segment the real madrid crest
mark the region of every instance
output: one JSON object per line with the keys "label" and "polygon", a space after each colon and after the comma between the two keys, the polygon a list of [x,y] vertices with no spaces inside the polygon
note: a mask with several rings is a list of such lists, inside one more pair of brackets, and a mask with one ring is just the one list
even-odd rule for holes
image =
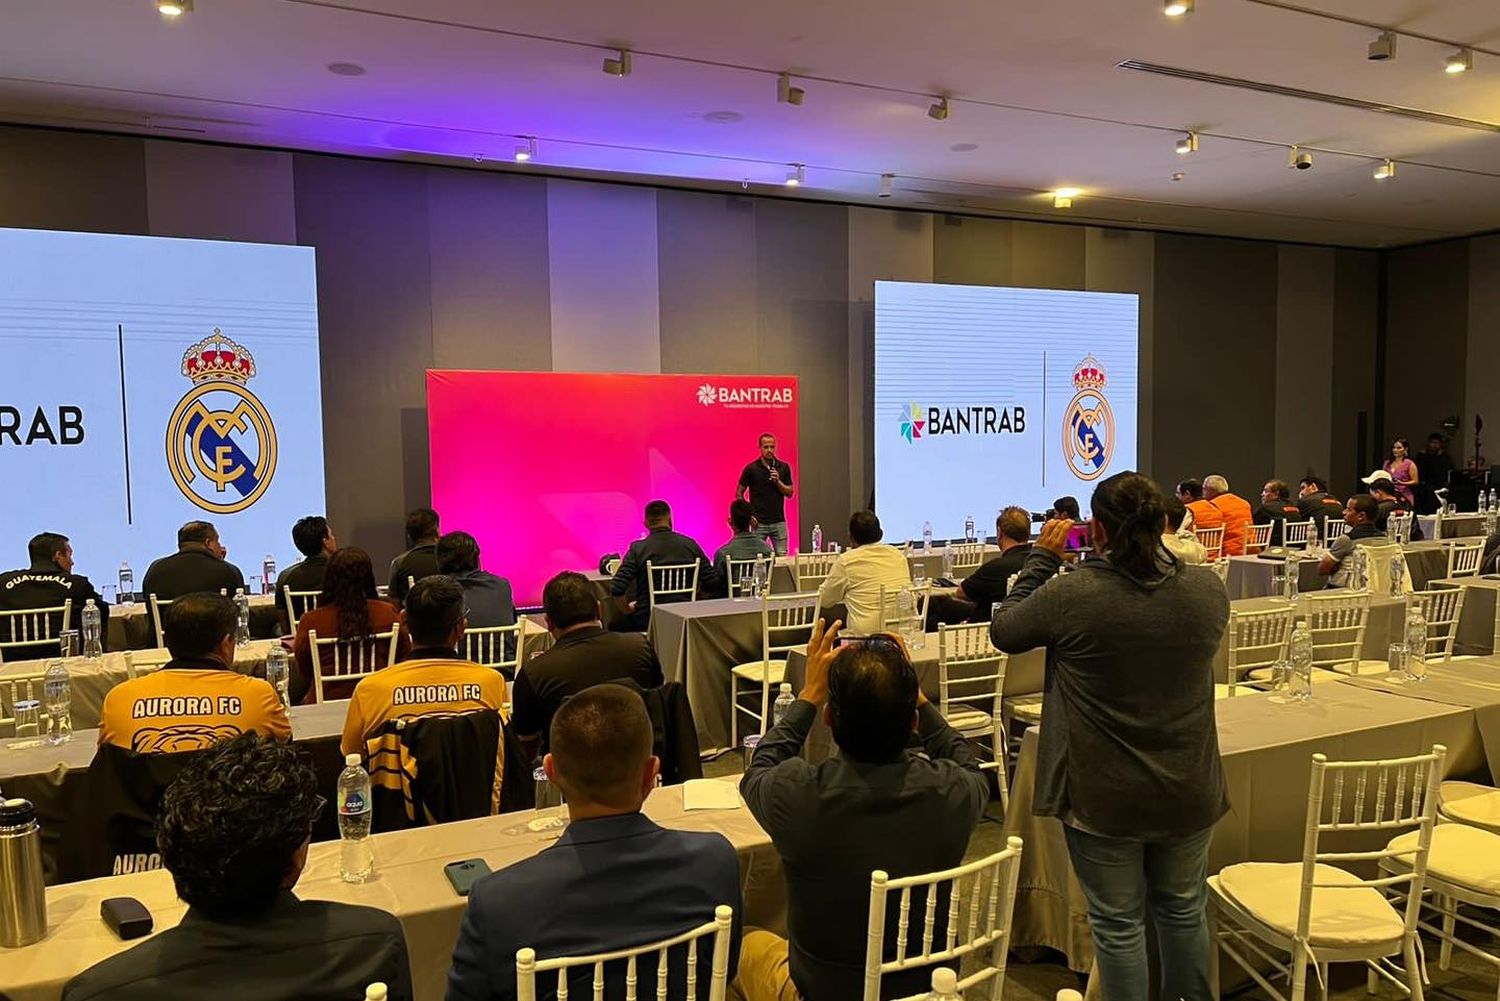
{"label": "real madrid crest", "polygon": [[187,499],[206,511],[222,514],[238,512],[250,507],[264,494],[275,472],[278,445],[270,414],[245,384],[257,373],[252,355],[215,328],[212,335],[189,348],[183,356],[181,371],[194,385],[176,406],[166,430],[166,457],[174,481]]}
{"label": "real madrid crest", "polygon": [[1107,380],[1105,371],[1097,360],[1090,354],[1074,369],[1073,382],[1077,391],[1065,412],[1062,426],[1064,455],[1074,475],[1083,480],[1094,480],[1107,469],[1114,449],[1114,424],[1112,412],[1103,392]]}

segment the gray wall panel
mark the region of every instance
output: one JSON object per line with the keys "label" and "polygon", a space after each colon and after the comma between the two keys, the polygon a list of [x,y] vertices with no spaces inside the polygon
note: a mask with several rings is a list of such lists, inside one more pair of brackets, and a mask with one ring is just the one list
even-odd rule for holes
{"label": "gray wall panel", "polygon": [[756,217],[754,200],[746,197],[663,190],[657,194],[657,237],[659,260],[661,371],[673,373],[724,373],[756,371],[757,346]]}
{"label": "gray wall panel", "polygon": [[144,143],[150,233],[161,236],[287,244],[296,243],[296,220],[292,162],[290,153],[152,140]]}
{"label": "gray wall panel", "polygon": [[0,226],[22,228],[134,234],[149,233],[144,142],[140,139],[0,126]]}
{"label": "gray wall panel", "polygon": [[[1384,440],[1375,443],[1377,459],[1386,457],[1391,440],[1398,435],[1421,440],[1447,416],[1465,413],[1465,367],[1469,336],[1469,241],[1456,241],[1389,252],[1388,263]],[[1454,447],[1461,452],[1468,438],[1461,433]]]}
{"label": "gray wall panel", "polygon": [[[1328,477],[1335,493],[1353,492],[1358,477],[1367,473],[1370,460],[1366,454],[1373,445],[1368,439],[1375,408],[1375,367],[1374,348],[1377,330],[1378,280],[1378,253],[1358,250],[1336,250],[1334,303],[1334,363],[1331,378],[1330,468],[1317,471]],[[1366,415],[1367,439],[1362,446],[1358,434],[1361,413]]]}
{"label": "gray wall panel", "polygon": [[1007,220],[969,218],[942,214],[934,218],[934,255],[933,280],[940,283],[990,285],[1012,285],[1012,229],[1015,224]]}
{"label": "gray wall panel", "polygon": [[1332,398],[1328,390],[1332,377],[1336,252],[1327,248],[1281,247],[1278,254],[1277,324],[1275,341],[1249,347],[1242,357],[1247,367],[1271,366],[1275,374],[1275,466],[1265,478],[1279,477],[1294,485],[1303,476],[1316,472],[1326,476],[1331,462],[1330,438],[1321,432],[1332,424]]}

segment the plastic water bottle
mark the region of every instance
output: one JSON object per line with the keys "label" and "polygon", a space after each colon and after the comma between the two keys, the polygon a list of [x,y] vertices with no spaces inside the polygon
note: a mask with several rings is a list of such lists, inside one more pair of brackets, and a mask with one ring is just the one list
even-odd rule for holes
{"label": "plastic water bottle", "polygon": [[1283,593],[1282,597],[1288,602],[1294,602],[1297,598],[1300,580],[1300,562],[1295,555],[1289,553],[1286,557],[1284,563]]}
{"label": "plastic water bottle", "polygon": [[976,541],[975,528],[975,523],[972,515],[967,515],[965,523],[965,538],[966,542],[972,543]]}
{"label": "plastic water bottle", "polygon": [[896,615],[902,637],[906,642],[908,649],[913,649],[915,644],[915,635],[916,603],[913,591],[908,587],[903,587],[898,592],[895,601]]}
{"label": "plastic water bottle", "polygon": [[1288,693],[1291,701],[1306,701],[1312,698],[1312,671],[1313,649],[1311,630],[1306,620],[1298,620],[1294,627],[1290,641],[1290,668]]}
{"label": "plastic water bottle", "polygon": [[44,704],[50,720],[49,744],[60,744],[69,740],[72,732],[71,709],[71,686],[69,673],[63,659],[55,659],[48,664],[44,677]]}
{"label": "plastic water bottle", "polygon": [[1408,651],[1407,662],[1407,671],[1415,678],[1425,678],[1425,665],[1427,650],[1428,625],[1420,601],[1413,601],[1408,610],[1405,626],[1405,643]]}
{"label": "plastic water bottle", "polygon": [[962,997],[958,990],[956,972],[950,968],[940,967],[933,969],[931,975],[931,992],[925,996],[924,1001],[961,1001]]}
{"label": "plastic water bottle", "polygon": [[815,523],[812,531],[811,540],[811,547],[813,552],[817,553],[822,552],[823,546],[823,532],[820,524]]}
{"label": "plastic water bottle", "polygon": [[770,562],[765,555],[758,555],[753,568],[752,577],[753,593],[756,598],[764,597],[768,593],[771,570]]}
{"label": "plastic water bottle", "polygon": [[1389,565],[1389,584],[1391,597],[1402,598],[1405,593],[1405,581],[1406,565],[1404,555],[1398,553],[1390,558]]}
{"label": "plastic water bottle", "polygon": [[1488,493],[1488,506],[1490,511],[1500,510],[1500,494],[1495,487],[1491,487]]}
{"label": "plastic water bottle", "polygon": [[923,523],[922,532],[923,550],[930,552],[932,548],[933,532],[933,528],[930,520]]}
{"label": "plastic water bottle", "polygon": [[82,613],[83,655],[87,660],[99,660],[103,655],[102,645],[101,614],[93,598],[88,598]]}
{"label": "plastic water bottle", "polygon": [[135,602],[133,572],[127,561],[121,563],[118,578],[118,600],[121,605],[127,607],[133,606]]}
{"label": "plastic water bottle", "polygon": [[1347,587],[1351,590],[1358,591],[1366,590],[1368,586],[1368,557],[1363,546],[1356,545],[1350,558],[1351,567],[1347,583]]}
{"label": "plastic water bottle", "polygon": [[779,692],[773,707],[773,725],[779,725],[782,721],[795,700],[790,683],[781,682]]}
{"label": "plastic water bottle", "polygon": [[341,841],[340,876],[345,882],[364,883],[373,872],[374,862],[370,836],[372,813],[371,786],[368,774],[362,766],[361,756],[357,753],[346,756],[346,767],[340,775],[337,784],[338,808],[338,822]]}
{"label": "plastic water bottle", "polygon": [[283,706],[289,708],[289,657],[285,648],[279,643],[274,643],[267,652],[266,671],[266,679],[276,692]]}
{"label": "plastic water bottle", "polygon": [[234,600],[237,607],[236,645],[242,647],[248,645],[250,641],[249,630],[249,597],[242,588],[237,588]]}
{"label": "plastic water bottle", "polygon": [[1321,552],[1323,543],[1320,538],[1319,521],[1314,518],[1309,526],[1307,549],[1310,556]]}
{"label": "plastic water bottle", "polygon": [[262,570],[262,594],[270,594],[274,592],[274,586],[277,570],[275,558],[270,554],[266,554],[263,561]]}

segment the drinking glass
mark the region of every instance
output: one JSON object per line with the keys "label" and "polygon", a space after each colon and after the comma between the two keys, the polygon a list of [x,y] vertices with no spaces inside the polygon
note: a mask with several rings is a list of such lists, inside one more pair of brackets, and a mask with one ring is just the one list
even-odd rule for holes
{"label": "drinking glass", "polygon": [[75,629],[63,629],[59,635],[60,656],[64,660],[77,656],[80,650],[79,637],[79,631]]}
{"label": "drinking glass", "polygon": [[1272,568],[1271,589],[1270,600],[1275,603],[1286,603],[1285,592],[1286,569],[1284,564],[1275,564]]}
{"label": "drinking glass", "polygon": [[567,826],[568,820],[565,802],[560,789],[549,782],[544,768],[539,767],[534,770],[535,800],[534,817],[527,825],[528,830],[538,833],[547,832],[554,832],[558,834]]}
{"label": "drinking glass", "polygon": [[1295,701],[1290,694],[1291,665],[1289,660],[1282,658],[1273,664],[1271,670],[1271,690],[1272,694],[1269,701],[1278,704],[1285,704]]}
{"label": "drinking glass", "polygon": [[37,699],[16,700],[13,707],[15,719],[15,734],[17,738],[37,738],[40,734],[40,703]]}
{"label": "drinking glass", "polygon": [[1407,661],[1407,648],[1404,642],[1388,644],[1388,669],[1391,676],[1390,680],[1394,682],[1403,682],[1411,679]]}

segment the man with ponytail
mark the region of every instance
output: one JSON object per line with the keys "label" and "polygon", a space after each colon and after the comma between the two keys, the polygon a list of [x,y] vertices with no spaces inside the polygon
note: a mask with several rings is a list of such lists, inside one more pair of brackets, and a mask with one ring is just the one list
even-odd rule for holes
{"label": "man with ponytail", "polygon": [[991,625],[994,645],[1010,654],[1045,646],[1048,661],[1032,812],[1062,821],[1074,870],[1086,897],[1103,996],[1115,1001],[1146,1001],[1150,994],[1144,915],[1149,907],[1157,931],[1162,997],[1204,1001],[1212,996],[1209,980],[1210,944],[1205,917],[1207,853],[1213,826],[1229,809],[1215,729],[1213,661],[1228,622],[1229,602],[1223,585],[1211,571],[1172,559],[1160,541],[1167,522],[1164,496],[1151,479],[1126,471],[1100,482],[1091,500],[1094,547],[1099,555],[1065,576],[1056,577],[1072,521],[1050,520]]}

